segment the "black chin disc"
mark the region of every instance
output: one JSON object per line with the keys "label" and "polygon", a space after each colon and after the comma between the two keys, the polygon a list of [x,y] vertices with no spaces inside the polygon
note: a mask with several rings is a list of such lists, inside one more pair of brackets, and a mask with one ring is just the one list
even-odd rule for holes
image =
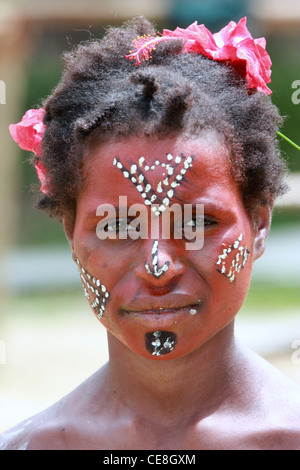
{"label": "black chin disc", "polygon": [[158,331],[160,330],[154,332],[150,332],[145,335],[146,348],[152,355],[156,356],[160,356],[165,355],[169,353],[173,350],[175,346],[177,341],[177,337],[175,333],[167,331]]}

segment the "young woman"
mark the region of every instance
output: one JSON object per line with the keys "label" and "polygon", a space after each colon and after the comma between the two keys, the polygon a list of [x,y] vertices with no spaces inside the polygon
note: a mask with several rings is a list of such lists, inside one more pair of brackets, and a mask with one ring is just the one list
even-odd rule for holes
{"label": "young woman", "polygon": [[237,25],[232,22],[219,33],[213,35],[202,25],[195,23],[185,30],[178,28],[158,36],[147,19],[137,18],[119,28],[110,28],[103,39],[79,46],[65,56],[66,68],[60,84],[41,109],[28,112],[21,123],[11,127],[11,133],[22,147],[35,152],[34,162],[42,184],[39,207],[62,220],[91,310],[108,331],[109,362],[78,388],[49,409],[2,435],[0,442],[3,449],[265,449],[300,449],[300,389],[266,362],[239,344],[234,335],[234,320],[247,295],[253,262],[263,254],[275,198],[284,192],[286,168],[280,156],[276,138],[281,119],[269,97],[270,63],[263,39],[254,40],[247,29],[245,17]]}

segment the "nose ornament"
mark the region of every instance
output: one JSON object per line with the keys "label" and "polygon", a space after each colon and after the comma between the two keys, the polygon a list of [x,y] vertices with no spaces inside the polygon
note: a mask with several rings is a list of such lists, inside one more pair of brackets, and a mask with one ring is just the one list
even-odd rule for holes
{"label": "nose ornament", "polygon": [[168,271],[170,263],[168,262],[164,263],[164,265],[160,267],[159,268],[158,261],[158,241],[153,242],[152,253],[152,266],[151,268],[148,262],[145,263],[145,267],[148,273],[149,274],[157,278],[158,278]]}

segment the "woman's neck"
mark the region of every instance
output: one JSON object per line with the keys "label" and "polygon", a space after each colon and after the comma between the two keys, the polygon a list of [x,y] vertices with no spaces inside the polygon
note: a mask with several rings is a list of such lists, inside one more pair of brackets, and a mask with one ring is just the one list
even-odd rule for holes
{"label": "woman's neck", "polygon": [[171,422],[178,421],[183,426],[183,420],[190,421],[201,416],[205,417],[216,409],[237,397],[239,392],[236,380],[233,380],[237,373],[238,361],[238,354],[233,332],[233,322],[206,344],[197,350],[181,358],[167,361],[148,360],[135,354],[110,334],[108,338],[109,342],[110,361],[108,367],[109,387],[115,399],[121,403],[136,416],[147,421],[161,419]]}

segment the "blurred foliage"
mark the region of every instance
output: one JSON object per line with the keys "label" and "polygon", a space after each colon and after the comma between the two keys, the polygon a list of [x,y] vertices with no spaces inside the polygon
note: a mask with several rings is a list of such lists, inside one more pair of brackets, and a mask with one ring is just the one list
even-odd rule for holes
{"label": "blurred foliage", "polygon": [[299,227],[300,219],[300,213],[299,208],[286,208],[276,207],[273,212],[272,221],[272,228],[282,227],[286,227],[287,228],[292,225],[297,224]]}
{"label": "blurred foliage", "polygon": [[[36,42],[37,46],[27,66],[27,83],[22,113],[23,115],[27,109],[42,107],[45,99],[54,89],[59,81],[63,71],[63,62],[61,58],[64,51],[69,50],[76,44],[88,39],[92,33],[88,30],[67,30],[66,32],[58,29],[52,30],[44,29],[40,31],[38,39]],[[35,209],[36,204],[41,194],[39,191],[39,182],[34,168],[30,162],[30,157],[27,152],[20,150],[20,162],[22,183],[19,194],[20,208],[20,225],[18,241],[21,246],[28,245],[36,246],[52,244],[53,245],[65,245],[66,241],[63,229],[62,224],[55,219],[50,219],[43,213]]]}
{"label": "blurred foliage", "polygon": [[277,284],[276,285],[272,284],[252,282],[245,302],[242,308],[242,312],[246,315],[249,314],[252,316],[256,314],[261,315],[262,311],[264,314],[277,314],[281,316],[287,312],[291,314],[299,315],[300,293],[299,286],[285,286]]}
{"label": "blurred foliage", "polygon": [[[296,90],[292,89],[292,85],[295,80],[300,80],[300,58],[299,54],[300,46],[300,36],[275,36],[268,38],[268,51],[272,59],[273,64],[272,69],[272,82],[270,87],[273,91],[272,98],[273,103],[279,108],[281,115],[286,119],[282,128],[282,132],[300,146],[300,104],[296,105],[292,103],[292,94]],[[281,141],[280,144],[283,156],[287,161],[291,172],[300,171],[300,152],[285,141]]]}
{"label": "blurred foliage", "polygon": [[[69,49],[74,45],[91,37],[98,37],[103,31],[103,27],[98,26],[98,33],[96,28],[84,30],[42,29],[35,43],[36,47],[27,69],[27,86],[24,101],[20,115],[24,114],[27,109],[42,106],[43,99],[49,95],[58,82],[62,72],[62,62],[60,58],[63,51]],[[273,65],[272,82],[271,87],[273,91],[272,99],[286,119],[282,132],[300,145],[299,120],[300,105],[292,104],[292,83],[300,78],[299,59],[300,37],[274,35],[268,38],[268,51],[272,57]],[[65,238],[61,224],[34,209],[34,205],[39,195],[39,191],[35,191],[32,187],[38,189],[39,185],[35,170],[28,161],[29,157],[27,152],[20,151],[20,163],[22,183],[19,194],[21,213],[20,220],[19,245],[65,244]],[[289,168],[293,171],[300,171],[300,153],[284,141],[279,141],[284,158],[288,161]],[[289,211],[276,211],[273,221],[273,226],[283,223],[299,221],[299,212]],[[167,27],[173,27],[170,23]]]}
{"label": "blurred foliage", "polygon": [[247,15],[248,11],[249,0],[171,0],[170,13],[170,17],[173,21],[175,25],[185,28],[195,21],[198,21],[198,25],[204,23],[206,27],[213,32],[219,30],[231,20],[238,22],[242,17]]}

